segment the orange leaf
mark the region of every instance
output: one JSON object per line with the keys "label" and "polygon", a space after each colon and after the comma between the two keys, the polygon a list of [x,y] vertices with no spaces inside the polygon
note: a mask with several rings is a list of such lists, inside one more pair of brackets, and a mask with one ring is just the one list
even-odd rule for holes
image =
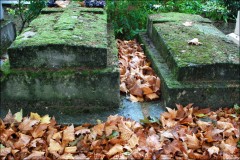
{"label": "orange leaf", "polygon": [[147,93],[146,98],[151,100],[156,99],[160,98],[159,97],[156,93],[150,93],[152,94],[148,94]]}
{"label": "orange leaf", "polygon": [[153,93],[153,91],[150,87],[146,86],[142,87],[142,89],[145,95]]}
{"label": "orange leaf", "polygon": [[48,124],[39,124],[31,133],[34,138],[42,137],[45,132],[46,128],[47,130]]}
{"label": "orange leaf", "polygon": [[75,140],[74,129],[73,123],[72,125],[67,127],[63,132],[63,141],[71,141]]}
{"label": "orange leaf", "polygon": [[186,134],[187,142],[186,141],[188,148],[193,149],[197,149],[201,147],[200,144],[200,142],[194,133],[193,136]]}
{"label": "orange leaf", "polygon": [[105,124],[103,123],[96,125],[92,128],[92,131],[96,133],[100,136],[104,135],[103,134]]}

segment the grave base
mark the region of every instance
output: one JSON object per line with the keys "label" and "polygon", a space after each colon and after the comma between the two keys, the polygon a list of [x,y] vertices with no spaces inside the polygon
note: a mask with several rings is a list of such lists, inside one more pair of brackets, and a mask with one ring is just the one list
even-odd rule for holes
{"label": "grave base", "polygon": [[144,50],[146,55],[152,62],[153,67],[155,71],[161,79],[161,88],[162,98],[164,102],[165,106],[172,107],[176,106],[174,104],[179,104],[186,105],[190,103],[193,103],[198,106],[205,107],[210,107],[214,109],[221,107],[228,107],[232,106],[237,103],[240,103],[239,95],[240,91],[239,81],[210,81],[206,82],[197,81],[199,82],[189,81],[191,82],[178,81],[172,73],[169,68],[167,64],[148,37],[146,33],[140,33],[139,36],[139,40],[144,46]]}

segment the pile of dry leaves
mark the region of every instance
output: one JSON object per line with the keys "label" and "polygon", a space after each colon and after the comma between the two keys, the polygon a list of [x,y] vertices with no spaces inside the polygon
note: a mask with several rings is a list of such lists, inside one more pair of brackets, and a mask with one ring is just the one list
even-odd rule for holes
{"label": "pile of dry leaves", "polygon": [[142,49],[140,45],[134,40],[126,41],[122,41],[118,39],[117,42],[119,56],[120,76],[120,88],[121,92],[128,93],[130,93],[130,100],[134,102],[140,101],[141,102],[145,100],[143,99],[150,100],[151,100],[159,98],[160,88],[160,80],[155,74],[153,70],[150,66],[151,63],[149,62],[144,54]]}
{"label": "pile of dry leaves", "polygon": [[117,115],[109,116],[105,123],[100,122],[96,125],[85,124],[75,127],[73,125],[67,126],[63,126],[57,125],[55,119],[51,118],[47,115],[42,117],[35,113],[31,113],[29,117],[22,118],[21,111],[13,115],[9,112],[5,119],[0,122],[0,140],[1,146],[0,155],[2,159],[79,159],[158,159],[234,159],[238,159],[239,155],[239,130],[239,113],[234,109],[220,109],[216,112],[212,112],[208,109],[201,109],[193,108],[191,104],[185,107],[177,104],[177,110],[167,108],[167,112],[163,113],[160,119],[152,118],[142,120],[142,123],[136,122]]}

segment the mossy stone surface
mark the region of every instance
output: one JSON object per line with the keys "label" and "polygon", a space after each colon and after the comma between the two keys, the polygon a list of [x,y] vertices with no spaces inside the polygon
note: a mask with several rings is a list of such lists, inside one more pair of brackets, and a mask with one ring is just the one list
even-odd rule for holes
{"label": "mossy stone surface", "polygon": [[[190,15],[178,13],[166,13],[164,14],[154,15],[149,17],[148,34],[151,38],[154,44],[159,51],[178,80],[186,81],[205,80],[205,81],[212,80],[237,80],[240,78],[238,73],[240,72],[239,55],[239,49],[237,45],[232,42],[221,32],[217,29],[206,19],[200,17],[196,15]],[[198,38],[202,45],[189,45],[188,42],[194,38]],[[188,27],[182,24],[187,21],[193,22],[193,25]]]}
{"label": "mossy stone surface", "polygon": [[160,77],[161,81],[161,89],[162,99],[164,102],[165,106],[171,107],[175,107],[175,104],[179,104],[186,105],[190,103],[193,103],[198,106],[205,107],[210,107],[214,109],[218,109],[220,107],[229,107],[235,104],[240,104],[240,89],[239,80],[226,81],[222,80],[216,81],[181,81],[177,80],[173,72],[172,72],[164,58],[163,58],[146,33],[141,33],[139,36],[139,41],[143,44],[145,53],[151,61],[156,74]]}
{"label": "mossy stone surface", "polygon": [[8,51],[12,68],[32,67],[37,68],[62,68],[71,66],[74,67],[87,67],[91,68],[102,67],[106,67],[107,63],[107,16],[105,12],[100,13],[91,11],[87,12],[77,5],[71,5],[62,12],[56,12],[49,14],[43,14],[41,15],[31,22],[30,26],[20,35],[16,39],[9,49]]}

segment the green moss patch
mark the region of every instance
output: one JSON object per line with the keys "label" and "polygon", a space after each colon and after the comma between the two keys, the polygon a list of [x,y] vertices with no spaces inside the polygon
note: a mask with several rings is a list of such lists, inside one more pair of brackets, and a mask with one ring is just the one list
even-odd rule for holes
{"label": "green moss patch", "polygon": [[[221,32],[217,29],[210,23],[206,23],[207,20],[196,15],[191,15],[176,13],[168,13],[163,14],[150,16],[150,20],[153,20],[151,25],[148,26],[149,34],[153,42],[167,62],[172,71],[175,75],[178,80],[215,80],[220,79],[231,80],[235,80],[239,79],[239,50],[237,46],[232,42]],[[188,42],[194,38],[198,38],[202,45],[189,45]],[[182,25],[186,21],[192,21],[193,25],[189,27]]]}

